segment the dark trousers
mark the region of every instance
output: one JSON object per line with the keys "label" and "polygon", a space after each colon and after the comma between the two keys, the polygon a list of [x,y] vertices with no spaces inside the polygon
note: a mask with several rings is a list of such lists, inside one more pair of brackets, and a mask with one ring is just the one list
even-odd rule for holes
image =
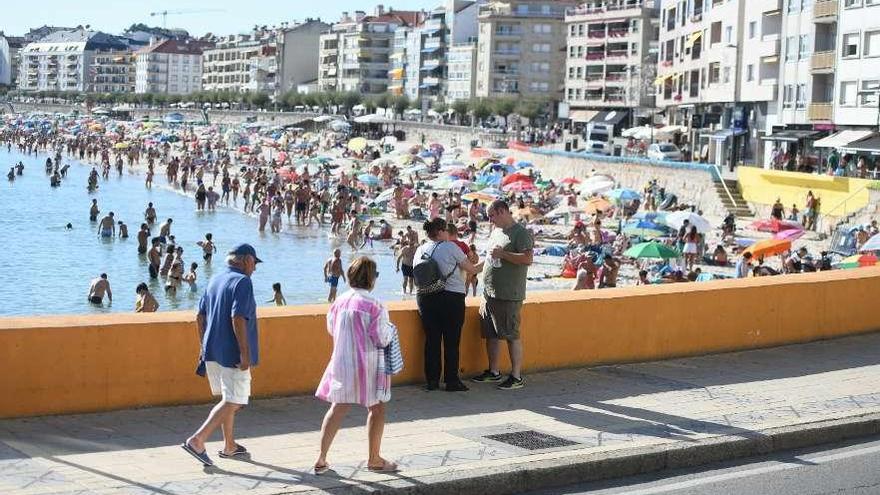
{"label": "dark trousers", "polygon": [[443,361],[444,381],[447,385],[459,382],[459,347],[462,327],[464,322],[465,295],[453,292],[443,291],[434,294],[417,296],[417,302],[421,320],[426,336],[424,361],[426,381],[430,384],[436,384],[440,382],[441,366],[441,344],[443,349]]}

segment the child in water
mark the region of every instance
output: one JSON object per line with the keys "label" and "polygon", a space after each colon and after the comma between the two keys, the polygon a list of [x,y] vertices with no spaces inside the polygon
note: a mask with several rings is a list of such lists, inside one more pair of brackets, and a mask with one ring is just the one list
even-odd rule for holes
{"label": "child in water", "polygon": [[286,305],[286,301],[281,291],[281,283],[273,283],[272,288],[274,293],[273,298],[266,302],[274,302],[276,306],[282,306]]}

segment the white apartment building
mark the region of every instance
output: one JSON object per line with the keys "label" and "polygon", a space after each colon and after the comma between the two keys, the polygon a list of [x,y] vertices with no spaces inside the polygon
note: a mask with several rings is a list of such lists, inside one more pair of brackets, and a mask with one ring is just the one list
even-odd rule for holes
{"label": "white apartment building", "polygon": [[565,18],[567,41],[565,73],[565,100],[569,105],[571,121],[575,124],[588,122],[602,111],[616,110],[625,124],[636,124],[631,112],[641,109],[644,113],[654,106],[659,10],[653,0],[591,0],[567,11]]}
{"label": "white apartment building", "polygon": [[204,43],[191,40],[172,40],[161,41],[154,40],[154,43],[136,53],[136,78],[135,93],[151,93],[184,95],[199,91],[202,87],[202,58],[203,48],[210,46]]}
{"label": "white apartment building", "polygon": [[474,97],[476,92],[476,81],[475,77],[477,65],[476,43],[453,44],[448,50],[447,71],[447,76],[446,80],[447,88],[445,97],[447,102],[450,103],[460,100],[468,100]]}
{"label": "white apartment building", "polygon": [[877,130],[880,123],[880,47],[880,0],[840,0],[839,21],[839,36],[837,66],[835,70],[836,88],[833,121],[836,127]]}
{"label": "white apartment building", "polygon": [[6,37],[0,34],[0,86],[9,86],[12,82],[12,55],[9,43],[6,38]]}
{"label": "white apartment building", "polygon": [[278,63],[277,56],[277,32],[273,30],[256,30],[247,34],[225,36],[217,40],[214,47],[203,51],[202,88],[209,91],[262,92],[274,93],[276,89]]}
{"label": "white apartment building", "polygon": [[321,91],[355,91],[367,95],[377,95],[387,92],[389,87],[389,73],[392,68],[391,57],[395,30],[401,27],[413,27],[418,25],[424,20],[424,13],[415,11],[384,10],[383,5],[378,5],[373,16],[357,10],[351,17],[347,12],[343,12],[340,22],[334,25],[329,32],[320,36],[320,44],[318,84]]}
{"label": "white apartment building", "polygon": [[25,46],[22,50],[22,58],[20,63],[19,88],[24,91],[129,92],[134,90],[133,71],[130,48],[124,39],[104,33],[79,29],[67,31],[58,31]]}
{"label": "white apartment building", "polygon": [[278,36],[278,82],[275,94],[279,96],[289,91],[295,90],[300,85],[314,81],[318,79],[319,45],[320,36],[330,28],[329,24],[322,22],[318,19],[309,19],[299,24],[282,27]]}
{"label": "white apartment building", "polygon": [[[771,23],[767,24],[767,37],[759,36],[758,21],[777,15],[780,9],[780,0],[662,0],[660,19],[660,47],[657,83],[657,106],[665,109],[669,123],[688,127],[687,140],[699,159],[731,167],[743,161],[748,162],[760,160],[762,144],[760,138],[766,125],[768,109],[777,98],[778,86],[771,77],[774,58],[779,56],[779,41],[775,40]],[[764,79],[760,79],[762,66],[765,70]]]}
{"label": "white apartment building", "polygon": [[575,0],[503,0],[480,5],[478,16],[479,27],[475,89],[477,97],[516,97],[537,98],[558,101],[562,100],[566,57],[566,30],[564,19],[566,9],[575,6]]}

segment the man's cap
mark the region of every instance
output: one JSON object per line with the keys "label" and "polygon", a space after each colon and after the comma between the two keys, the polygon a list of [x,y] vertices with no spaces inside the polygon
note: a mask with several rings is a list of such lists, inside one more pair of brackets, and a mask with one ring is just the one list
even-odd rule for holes
{"label": "man's cap", "polygon": [[228,252],[229,255],[244,256],[251,256],[255,258],[256,263],[261,263],[262,261],[257,256],[254,248],[250,244],[244,243],[236,246]]}

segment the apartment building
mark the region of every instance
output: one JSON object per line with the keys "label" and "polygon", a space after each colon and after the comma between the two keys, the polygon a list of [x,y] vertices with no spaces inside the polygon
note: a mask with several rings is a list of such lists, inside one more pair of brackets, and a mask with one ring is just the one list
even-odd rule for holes
{"label": "apartment building", "polygon": [[202,87],[202,56],[204,48],[209,48],[212,44],[191,40],[184,40],[172,39],[161,41],[154,38],[152,44],[136,53],[136,77],[135,92],[184,95],[199,91]]}
{"label": "apartment building", "polygon": [[11,60],[10,64],[11,78],[10,87],[17,88],[18,86],[18,79],[20,72],[20,66],[23,48],[26,44],[23,37],[11,36],[5,36],[7,42],[9,47],[10,59]]}
{"label": "apartment building", "polygon": [[10,49],[10,45],[5,36],[4,37],[0,31],[0,86],[10,86],[12,82],[12,54]]}
{"label": "apartment building", "polygon": [[222,37],[216,40],[214,47],[203,51],[202,70],[202,89],[209,91],[260,92],[274,93],[276,89],[278,66],[277,52],[278,48],[278,32],[273,29],[258,29],[249,33]]}
{"label": "apartment building", "polygon": [[563,94],[564,75],[566,64],[566,41],[565,10],[576,5],[574,0],[504,0],[480,5],[478,16],[479,27],[475,81],[476,97],[514,97],[537,98],[561,101]]}
{"label": "apartment building", "polygon": [[30,43],[23,48],[19,74],[19,89],[26,91],[129,92],[134,90],[132,47],[129,41],[109,34],[81,29],[67,31],[58,31],[48,35],[36,42]]}
{"label": "apartment building", "polygon": [[615,110],[625,124],[636,124],[632,114],[640,109],[643,113],[654,106],[654,82],[656,75],[656,55],[659,26],[659,3],[651,0],[593,0],[567,10],[565,17],[567,41],[565,69],[565,101],[569,104],[571,121],[575,124],[588,122],[601,112]]}
{"label": "apartment building", "polygon": [[[663,0],[660,15],[660,45],[656,100],[658,106],[665,109],[669,123],[688,127],[687,140],[699,159],[731,167],[741,162],[759,161],[763,150],[760,136],[766,126],[768,111],[777,99],[778,83],[773,83],[773,64],[778,64],[779,42],[775,40],[771,23],[767,23],[767,38],[759,36],[758,24],[764,25],[763,20],[780,14],[780,0]],[[760,79],[762,67],[766,77]]]}
{"label": "apartment building", "polygon": [[278,36],[278,82],[275,95],[279,96],[289,91],[296,90],[299,85],[305,84],[318,79],[319,46],[320,36],[329,29],[330,25],[318,19],[307,18],[304,22],[291,26],[283,24]]}
{"label": "apartment building", "polygon": [[834,105],[833,120],[836,127],[877,130],[880,125],[880,49],[880,0],[841,0],[827,3],[839,3],[839,38],[835,74],[837,94]]}
{"label": "apartment building", "polygon": [[447,103],[452,103],[458,100],[469,100],[475,96],[476,91],[477,47],[476,43],[453,44],[448,50],[446,86],[445,98]]}
{"label": "apartment building", "polygon": [[320,37],[319,68],[318,80],[319,88],[323,91],[356,91],[366,95],[375,95],[386,93],[389,87],[389,72],[392,67],[391,61],[392,47],[395,31],[402,27],[416,27],[424,21],[424,13],[417,11],[399,11],[391,9],[387,11],[379,4],[371,16],[359,10],[352,15],[344,11],[340,21]]}

